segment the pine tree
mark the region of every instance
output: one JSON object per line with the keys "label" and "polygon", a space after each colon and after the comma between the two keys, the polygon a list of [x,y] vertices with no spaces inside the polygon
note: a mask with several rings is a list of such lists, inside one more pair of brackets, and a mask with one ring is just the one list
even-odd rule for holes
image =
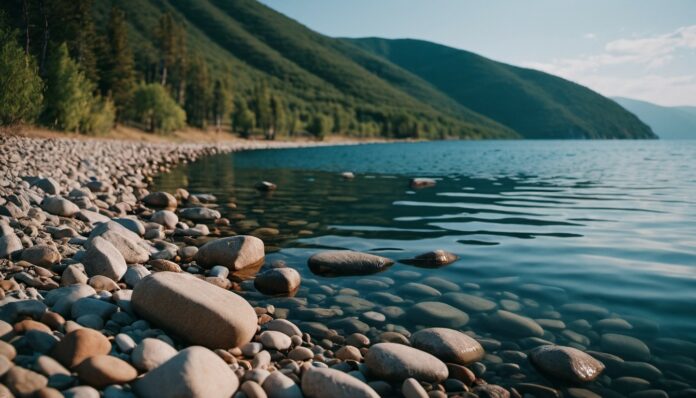
{"label": "pine tree", "polygon": [[77,63],[70,58],[66,44],[64,43],[55,49],[49,62],[47,81],[46,101],[44,115],[44,119],[49,127],[67,131],[79,132],[82,122],[88,118],[92,105],[92,96],[93,86],[80,69]]}
{"label": "pine tree", "polygon": [[96,31],[92,15],[93,0],[44,0],[47,14],[51,43],[66,43],[72,58],[77,62],[87,78],[94,82],[98,81],[97,60],[95,49],[97,41]]}
{"label": "pine tree", "polygon": [[269,139],[274,139],[276,134],[281,134],[287,131],[287,118],[286,113],[285,106],[281,98],[274,94],[271,98],[270,104],[272,116],[272,125],[269,133],[267,137]]}
{"label": "pine tree", "polygon": [[29,55],[25,54],[24,50],[17,44],[15,33],[2,28],[3,22],[0,15],[0,123],[6,125],[21,122],[32,123],[40,111],[43,98],[42,94],[43,84],[38,74],[34,59]]}
{"label": "pine tree", "polygon": [[186,87],[185,104],[185,108],[187,115],[187,120],[190,125],[202,128],[207,127],[208,118],[210,111],[212,95],[210,89],[209,68],[202,58],[196,57],[190,66],[189,73],[188,83]]}
{"label": "pine tree", "polygon": [[220,133],[222,123],[224,118],[231,113],[232,104],[230,91],[228,87],[229,85],[218,79],[215,84],[212,101],[212,111],[215,122],[216,131]]}
{"label": "pine tree", "polygon": [[267,84],[264,82],[259,85],[257,85],[254,91],[253,107],[253,111],[255,115],[256,122],[256,126],[262,129],[263,133],[266,135],[272,127],[273,123],[273,116],[271,108],[270,93]]}
{"label": "pine tree", "polygon": [[119,118],[121,118],[124,111],[128,106],[136,87],[136,82],[134,66],[134,60],[132,50],[128,42],[128,35],[127,26],[125,22],[125,15],[123,11],[116,7],[112,7],[109,22],[107,28],[107,48],[102,61],[100,62],[102,78],[102,92],[113,100]]}
{"label": "pine tree", "polygon": [[170,13],[164,13],[160,19],[155,34],[160,52],[160,62],[159,71],[161,84],[168,87],[179,104],[185,103],[186,78],[188,73],[186,41],[186,35],[184,27],[175,21],[173,17]]}

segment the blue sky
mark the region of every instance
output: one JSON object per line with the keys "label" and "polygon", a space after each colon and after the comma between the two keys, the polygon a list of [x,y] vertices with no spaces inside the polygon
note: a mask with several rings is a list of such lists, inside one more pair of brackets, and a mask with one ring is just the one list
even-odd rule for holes
{"label": "blue sky", "polygon": [[377,36],[391,38],[418,38],[472,51],[497,60],[543,70],[577,82],[609,96],[624,96],[666,105],[696,105],[696,0],[394,0],[261,0],[267,5],[321,33],[332,36],[351,37]]}

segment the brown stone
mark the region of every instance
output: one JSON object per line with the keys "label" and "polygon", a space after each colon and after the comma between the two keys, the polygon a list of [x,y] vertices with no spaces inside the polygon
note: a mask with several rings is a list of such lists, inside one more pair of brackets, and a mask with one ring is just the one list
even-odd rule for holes
{"label": "brown stone", "polygon": [[28,397],[47,385],[48,379],[44,376],[40,374],[18,366],[14,366],[4,375],[4,382],[14,394],[20,397]]}
{"label": "brown stone", "polygon": [[86,359],[98,355],[105,355],[109,353],[111,349],[111,344],[108,339],[99,332],[88,328],[81,328],[73,331],[65,335],[63,339],[55,345],[50,355],[68,368],[72,369]]}
{"label": "brown stone", "polygon": [[27,319],[19,322],[14,325],[14,332],[18,334],[23,334],[30,330],[36,330],[48,333],[52,333],[50,327],[40,322],[35,321],[33,320]]}
{"label": "brown stone", "polygon": [[155,272],[156,271],[181,272],[183,271],[180,266],[174,262],[162,259],[156,259],[152,260],[148,263],[152,268]]}
{"label": "brown stone", "polygon": [[122,384],[127,383],[135,379],[138,374],[136,369],[126,362],[113,356],[105,355],[97,355],[88,358],[81,362],[75,369],[81,381],[93,387],[100,389],[112,384]]}

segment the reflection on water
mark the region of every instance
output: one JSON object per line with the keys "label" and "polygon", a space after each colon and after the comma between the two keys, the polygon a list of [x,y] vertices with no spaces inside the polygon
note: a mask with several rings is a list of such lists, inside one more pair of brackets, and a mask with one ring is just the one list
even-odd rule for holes
{"label": "reflection on water", "polygon": [[[605,378],[627,375],[646,378],[653,388],[675,391],[696,384],[696,346],[670,339],[695,341],[696,324],[696,142],[449,142],[371,145],[246,152],[204,159],[157,178],[157,188],[172,191],[180,186],[194,192],[216,194],[221,211],[231,219],[233,232],[260,234],[270,251],[269,262],[280,258],[301,272],[304,281],[295,299],[272,298],[279,308],[289,308],[288,318],[309,322],[320,321],[345,332],[395,330],[414,332],[419,326],[408,317],[415,303],[426,301],[446,302],[466,311],[471,321],[459,329],[473,332],[486,341],[485,379],[504,381],[520,373],[527,380],[539,380],[526,361],[506,357],[510,351],[529,349],[529,340],[509,337],[486,321],[496,309],[504,309],[536,319],[544,327],[546,340],[596,351],[612,351],[601,339],[608,332],[637,337],[650,347],[650,359],[637,356],[632,362],[649,362],[660,370],[651,374],[639,365],[615,365]],[[435,249],[444,249],[460,256],[454,264],[440,269],[422,269],[399,262],[380,275],[328,279],[312,275],[305,263],[309,255],[326,247],[375,252],[398,261]],[[494,308],[476,311],[451,296],[457,291],[494,302]],[[439,179],[436,187],[414,191],[408,187],[408,178],[419,176]],[[276,182],[278,191],[260,194],[252,187],[261,179]],[[371,309],[387,316],[381,323],[362,314]],[[245,294],[253,302],[268,302],[251,287]],[[357,173],[354,181],[343,180],[338,173],[348,170]],[[610,387],[610,379],[599,380],[599,385]],[[605,318],[621,318],[627,322],[609,321]]]}

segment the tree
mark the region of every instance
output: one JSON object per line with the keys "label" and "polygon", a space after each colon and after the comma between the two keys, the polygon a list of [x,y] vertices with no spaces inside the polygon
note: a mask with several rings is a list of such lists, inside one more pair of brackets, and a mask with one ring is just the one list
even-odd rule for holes
{"label": "tree", "polygon": [[46,13],[47,20],[46,25],[51,24],[50,30],[46,27],[46,35],[50,32],[50,40],[54,43],[66,43],[71,56],[79,65],[81,70],[90,81],[98,81],[97,61],[95,51],[95,46],[98,42],[93,17],[93,0],[44,0],[46,9],[41,11]]}
{"label": "tree", "polygon": [[46,103],[44,114],[45,122],[49,127],[67,131],[79,132],[81,124],[88,116],[91,108],[93,86],[80,69],[77,63],[69,57],[67,45],[63,43],[53,51],[49,64],[47,80]]}
{"label": "tree", "polygon": [[271,129],[267,135],[267,139],[274,139],[276,134],[285,132],[287,128],[287,118],[286,113],[285,106],[281,98],[274,94],[271,98],[270,105],[272,117]]}
{"label": "tree", "polygon": [[128,42],[128,35],[124,12],[116,7],[112,7],[109,22],[107,28],[107,48],[100,66],[102,78],[102,93],[111,98],[114,104],[119,118],[121,118],[123,113],[128,107],[136,87],[133,52]]}
{"label": "tree", "polygon": [[333,125],[331,118],[323,114],[315,114],[308,126],[308,131],[318,139],[323,140],[326,134],[331,132]]}
{"label": "tree", "polygon": [[171,97],[163,86],[157,83],[142,85],[136,89],[132,103],[131,116],[135,121],[145,124],[149,132],[159,132],[166,133],[185,127],[186,113]]}
{"label": "tree", "polygon": [[256,86],[252,103],[252,107],[256,120],[256,124],[266,135],[272,127],[273,122],[273,118],[270,101],[270,93],[267,84],[264,82]]}
{"label": "tree", "polygon": [[171,13],[164,13],[160,19],[155,34],[160,52],[160,81],[161,85],[170,87],[173,94],[179,104],[183,104],[186,86],[187,64],[187,56],[185,30],[183,26],[175,21]]}
{"label": "tree", "polygon": [[187,120],[190,125],[201,128],[206,128],[210,111],[212,97],[208,66],[202,58],[196,57],[190,65],[188,83],[186,87],[185,104],[185,108],[187,116]]}
{"label": "tree", "polygon": [[21,47],[17,44],[15,34],[7,29],[3,29],[0,24],[0,123],[6,125],[21,122],[33,122],[41,110],[43,83],[39,77],[34,59],[25,53]]}
{"label": "tree", "polygon": [[220,79],[216,80],[213,92],[212,105],[212,111],[215,122],[216,131],[220,132],[222,123],[224,118],[231,113],[232,104],[230,91],[227,84],[223,83]]}
{"label": "tree", "polygon": [[238,104],[234,107],[233,118],[232,116],[234,129],[240,132],[243,138],[247,138],[251,135],[251,131],[255,128],[256,123],[255,113],[250,110],[246,100],[242,98],[238,100]]}

